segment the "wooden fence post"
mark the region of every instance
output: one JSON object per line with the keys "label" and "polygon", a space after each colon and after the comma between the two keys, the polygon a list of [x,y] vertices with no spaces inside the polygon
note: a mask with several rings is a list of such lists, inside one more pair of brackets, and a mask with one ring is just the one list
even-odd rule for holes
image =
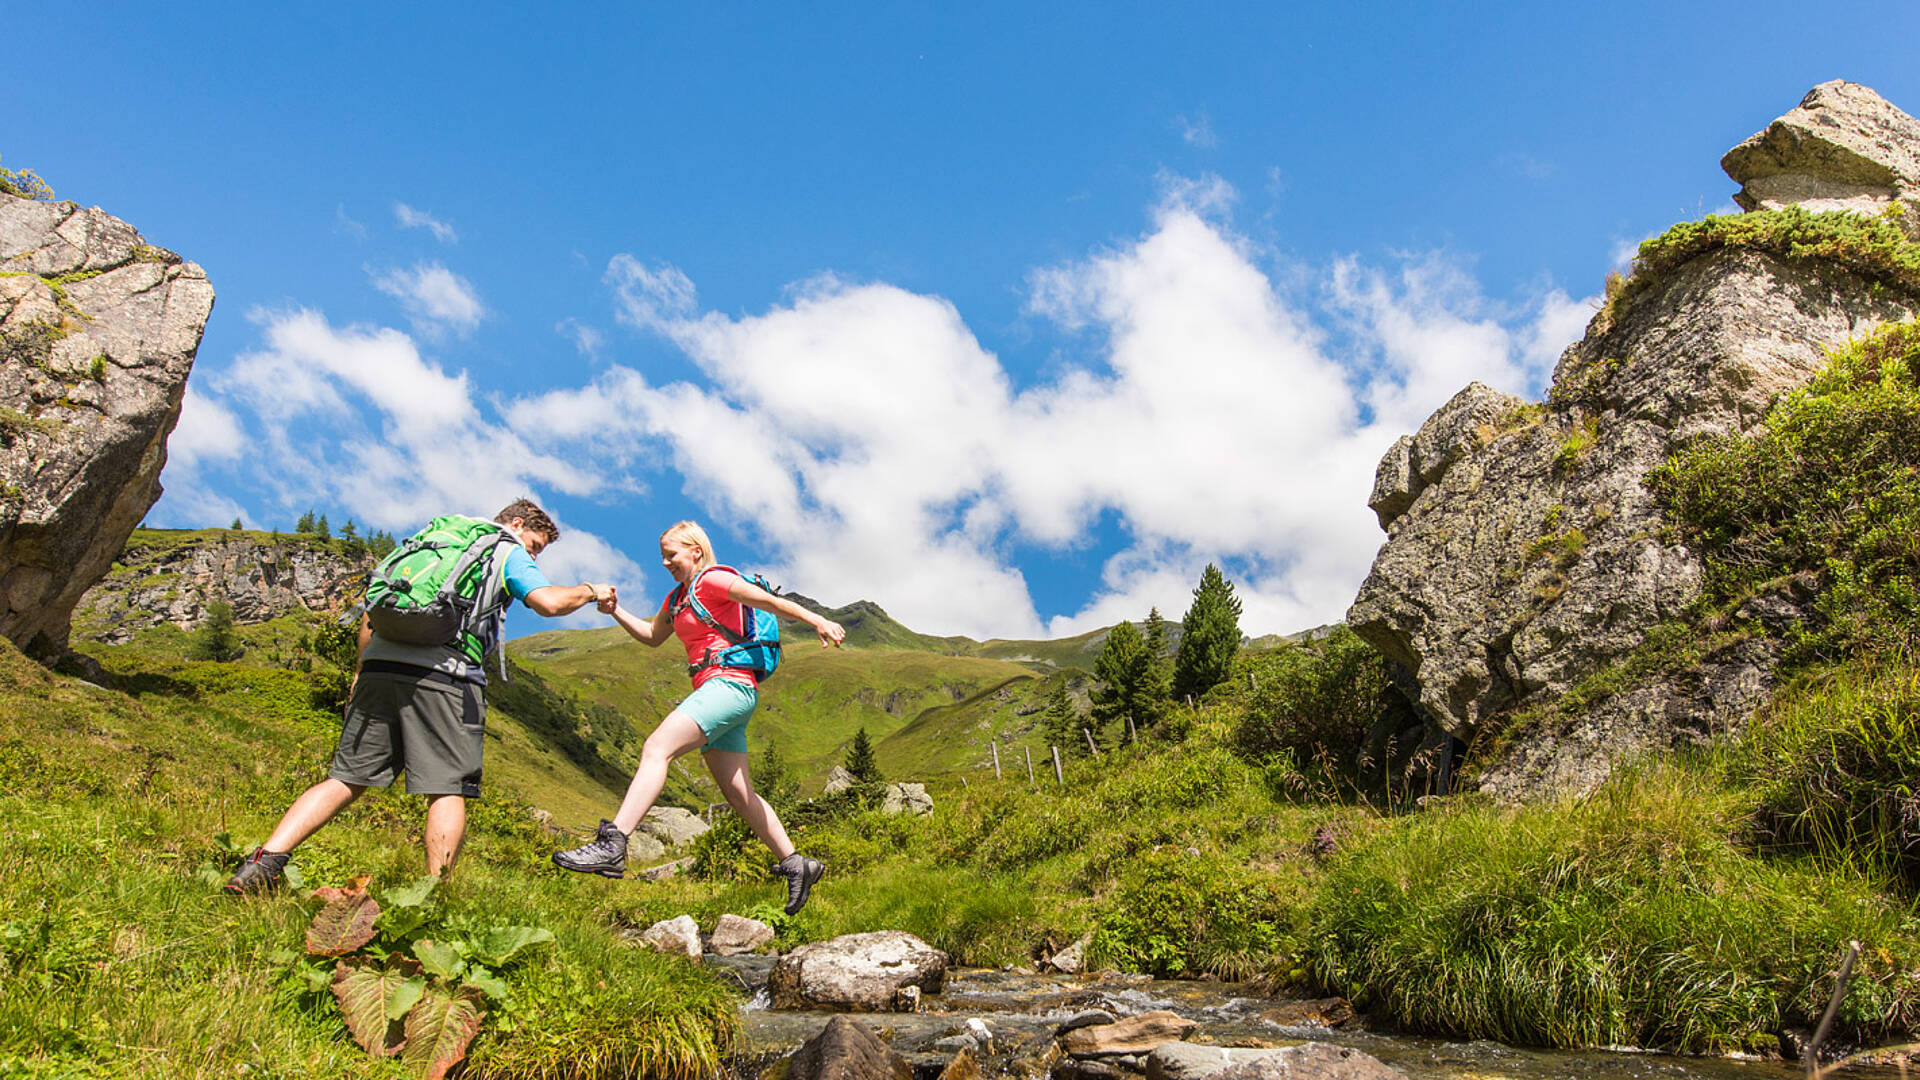
{"label": "wooden fence post", "polygon": [[1028,774],[1030,787],[1036,783],[1035,777],[1031,760],[1031,756],[1030,747],[1023,747],[1023,751],[1025,756],[1026,770]]}
{"label": "wooden fence post", "polygon": [[1089,746],[1090,755],[1097,758],[1099,755],[1099,750],[1091,733],[1089,728],[1083,727],[1083,733]]}
{"label": "wooden fence post", "polygon": [[1137,733],[1133,719],[1129,713],[1126,717],[1129,743],[1137,743]]}
{"label": "wooden fence post", "polygon": [[1059,749],[1056,745],[1051,747],[1053,764],[1056,774],[1057,783],[1064,785],[1064,776]]}
{"label": "wooden fence post", "polygon": [[997,781],[1002,779],[1000,756],[998,752],[997,739],[993,739],[991,743],[993,763],[996,780]]}

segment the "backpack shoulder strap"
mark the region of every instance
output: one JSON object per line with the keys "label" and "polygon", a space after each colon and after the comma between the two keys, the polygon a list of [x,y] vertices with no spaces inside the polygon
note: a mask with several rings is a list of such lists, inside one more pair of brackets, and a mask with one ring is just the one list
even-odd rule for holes
{"label": "backpack shoulder strap", "polygon": [[726,638],[730,644],[737,645],[748,640],[743,632],[727,627],[715,618],[698,599],[696,594],[699,581],[712,570],[720,569],[739,574],[730,567],[717,564],[699,572],[692,581],[676,590],[675,596],[680,598],[673,608],[674,615],[690,607],[697,618],[702,622]]}

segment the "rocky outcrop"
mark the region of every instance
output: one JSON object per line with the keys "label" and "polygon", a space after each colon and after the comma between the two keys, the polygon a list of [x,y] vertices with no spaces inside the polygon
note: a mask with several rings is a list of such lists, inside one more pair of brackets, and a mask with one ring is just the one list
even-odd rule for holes
{"label": "rocky outcrop", "polygon": [[933,799],[927,792],[924,784],[898,782],[889,784],[886,789],[881,809],[884,814],[898,814],[921,815],[932,813],[934,806]]}
{"label": "rocky outcrop", "polygon": [[103,574],[161,492],[158,479],[166,459],[166,439],[178,420],[187,378],[214,300],[213,289],[199,266],[145,242],[134,227],[100,210],[0,195],[0,632],[30,652],[45,656],[65,652],[72,610]]}
{"label": "rocky outcrop", "polygon": [[1837,79],[1812,88],[1799,106],[1725,154],[1721,167],[1743,188],[1734,198],[1744,210],[1773,209],[1795,204],[1814,211],[1838,209],[1877,215],[1895,201],[1904,205],[1903,222],[1910,234],[1920,239],[1920,124],[1867,87]]}
{"label": "rocky outcrop", "polygon": [[260,532],[220,530],[175,531],[141,530],[135,532],[111,570],[83,598],[74,613],[74,630],[82,636],[114,644],[125,642],[140,630],[166,621],[187,630],[198,625],[210,603],[223,600],[232,607],[235,621],[248,625],[296,612],[338,612],[353,600],[364,586],[371,556],[348,557],[337,544],[302,535],[271,537]]}
{"label": "rocky outcrop", "polygon": [[1095,1058],[1145,1054],[1164,1044],[1181,1040],[1197,1029],[1198,1023],[1167,1010],[1152,1010],[1108,1024],[1089,1025],[1068,1031],[1060,1038],[1064,1052],[1073,1058]]}
{"label": "rocky outcrop", "polygon": [[[1884,322],[1912,317],[1920,300],[1817,258],[1786,259],[1747,248],[1719,248],[1666,271],[1620,310],[1603,311],[1561,358],[1546,402],[1534,405],[1475,384],[1464,390],[1383,458],[1370,502],[1388,536],[1347,617],[1352,628],[1402,668],[1403,684],[1431,725],[1466,739],[1519,707],[1558,699],[1584,678],[1636,652],[1654,627],[1675,618],[1699,595],[1702,567],[1696,554],[1663,538],[1662,515],[1643,479],[1677,447],[1700,434],[1752,430],[1776,395],[1802,385],[1827,362],[1828,352]],[[1614,696],[1567,726],[1544,725],[1520,734],[1479,779],[1482,789],[1516,799],[1590,790],[1625,756],[1687,742],[1736,723],[1764,698],[1772,683],[1773,652],[1764,641],[1751,641],[1680,676]],[[1799,190],[1766,183],[1764,176],[1827,176],[1857,156],[1914,130],[1915,122],[1860,86],[1830,83],[1728,158],[1751,192]],[[1882,178],[1912,176],[1915,142],[1880,156]]]}
{"label": "rocky outcrop", "polygon": [[844,936],[798,947],[781,959],[769,976],[769,992],[774,1008],[819,1008],[862,1011],[890,1011],[899,1007],[899,991],[912,985],[928,995],[941,992],[949,963],[947,955],[914,936],[900,931],[878,931]]}

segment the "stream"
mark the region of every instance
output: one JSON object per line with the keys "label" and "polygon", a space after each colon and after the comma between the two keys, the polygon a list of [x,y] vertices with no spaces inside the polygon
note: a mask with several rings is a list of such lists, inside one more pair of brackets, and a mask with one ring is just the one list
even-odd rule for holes
{"label": "stream", "polygon": [[[1186,1040],[1229,1046],[1282,1046],[1314,1040],[1364,1051],[1418,1080],[1803,1080],[1805,1073],[1787,1062],[1718,1057],[1688,1057],[1632,1051],[1555,1051],[1518,1049],[1487,1041],[1455,1041],[1369,1030],[1361,1020],[1330,1027],[1325,1020],[1342,1018],[1337,1004],[1266,996],[1236,983],[1152,980],[1143,976],[1099,977],[1048,975],[1029,971],[953,968],[943,993],[923,998],[920,1012],[860,1014],[863,1019],[913,1064],[916,1080],[932,1080],[954,1055],[973,1018],[985,1022],[993,1043],[976,1051],[985,1074],[1041,1080],[1048,1074],[1038,1062],[1061,1022],[1096,1009],[1118,1018],[1167,1009],[1200,1025]],[[706,963],[736,981],[743,992],[743,1036],[730,1067],[741,1080],[756,1080],[762,1071],[821,1031],[834,1012],[768,1009],[765,984],[774,956],[707,957]],[[1896,1080],[1904,1074],[1893,1068],[1859,1068],[1837,1074],[1845,1080]],[[1052,1076],[1069,1075],[1057,1064]]]}

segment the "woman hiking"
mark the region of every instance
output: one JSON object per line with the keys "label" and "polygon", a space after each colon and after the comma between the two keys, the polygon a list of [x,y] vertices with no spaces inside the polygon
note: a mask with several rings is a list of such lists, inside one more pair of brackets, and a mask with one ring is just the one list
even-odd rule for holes
{"label": "woman hiking", "polygon": [[677,585],[647,622],[618,605],[617,595],[603,599],[598,606],[638,641],[654,648],[677,635],[687,650],[694,691],[668,714],[645,742],[640,763],[615,818],[601,822],[595,839],[581,847],[553,854],[553,863],[567,870],[618,878],[624,875],[628,838],[660,794],[670,761],[694,749],[703,749],[707,765],[727,802],[780,861],[774,871],[788,881],[787,915],[798,913],[824,870],[823,863],[798,853],[773,808],[751,787],[745,729],[758,700],[756,672],[720,662],[733,642],[697,615],[694,600],[720,625],[745,629],[750,607],[809,624],[825,646],[842,646],[846,633],[841,626],[749,582],[716,562],[706,531],[690,520],[669,527],[660,538],[661,561]]}

